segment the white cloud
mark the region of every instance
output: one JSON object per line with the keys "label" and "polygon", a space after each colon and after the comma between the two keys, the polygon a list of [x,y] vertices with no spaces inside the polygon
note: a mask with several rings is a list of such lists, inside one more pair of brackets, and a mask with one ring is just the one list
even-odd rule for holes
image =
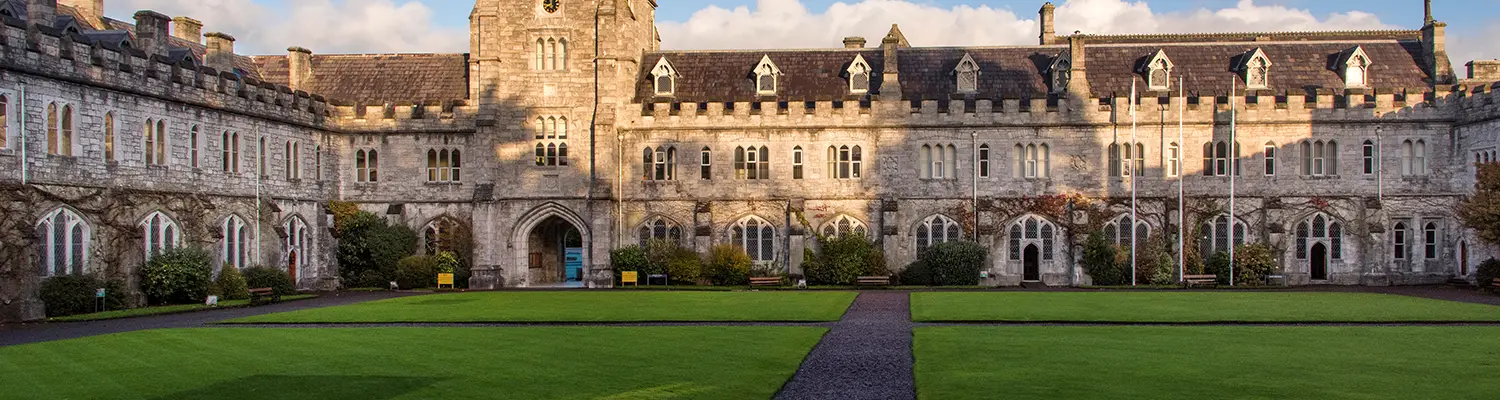
{"label": "white cloud", "polygon": [[305,0],[287,1],[285,10],[274,9],[248,0],[127,0],[107,3],[107,14],[126,20],[137,10],[149,9],[171,16],[187,16],[204,21],[204,32],[224,32],[236,37],[236,51],[242,54],[284,54],[288,46],[302,46],[321,54],[352,53],[437,52],[465,52],[469,48],[467,26],[445,27],[433,25],[433,10],[419,1],[405,0],[400,3],[390,0]]}
{"label": "white cloud", "polygon": [[[945,8],[907,0],[864,0],[853,3],[836,2],[824,13],[812,13],[798,0],[759,0],[754,8],[742,7],[727,9],[711,6],[699,11],[683,22],[659,21],[665,48],[679,49],[798,47],[836,47],[844,36],[866,36],[872,44],[882,38],[892,23],[900,24],[908,39],[918,46],[971,45],[1012,45],[1035,44],[1039,31],[1035,10],[1018,11],[981,6],[957,6]],[[1230,8],[1193,10],[1181,12],[1159,13],[1152,11],[1146,1],[1106,0],[1070,0],[1061,3],[1057,10],[1056,28],[1060,35],[1078,31],[1089,33],[1151,33],[1395,29],[1372,14],[1358,11],[1316,16],[1305,10],[1275,5],[1260,5],[1251,0],[1242,0]]]}

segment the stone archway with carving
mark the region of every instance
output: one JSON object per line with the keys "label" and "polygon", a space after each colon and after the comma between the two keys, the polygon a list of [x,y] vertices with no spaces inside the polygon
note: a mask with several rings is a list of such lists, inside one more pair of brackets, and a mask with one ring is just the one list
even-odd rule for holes
{"label": "stone archway with carving", "polygon": [[[575,212],[560,204],[554,202],[550,202],[534,208],[519,218],[510,235],[509,249],[511,254],[500,273],[504,278],[505,285],[516,287],[529,287],[534,281],[529,267],[530,247],[529,238],[536,228],[550,219],[555,217],[571,225],[580,234],[584,250],[581,258],[587,275],[592,266],[592,235],[589,224]],[[584,282],[594,282],[589,276],[583,276]]]}

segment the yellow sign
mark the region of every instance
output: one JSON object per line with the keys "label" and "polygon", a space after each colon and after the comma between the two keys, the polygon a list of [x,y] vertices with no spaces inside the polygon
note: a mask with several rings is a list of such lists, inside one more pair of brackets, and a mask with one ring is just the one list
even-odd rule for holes
{"label": "yellow sign", "polygon": [[624,271],[622,273],[621,284],[631,284],[638,285],[638,272],[634,271]]}
{"label": "yellow sign", "polygon": [[442,288],[445,284],[446,285],[451,288],[454,287],[454,274],[450,273],[439,273],[438,276],[438,288]]}

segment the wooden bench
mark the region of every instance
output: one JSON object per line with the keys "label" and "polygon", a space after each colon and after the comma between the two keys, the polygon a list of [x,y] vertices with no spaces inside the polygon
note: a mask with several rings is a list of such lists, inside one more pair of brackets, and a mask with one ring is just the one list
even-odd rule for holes
{"label": "wooden bench", "polygon": [[1184,275],[1182,283],[1184,287],[1205,286],[1218,286],[1218,279],[1216,275]]}
{"label": "wooden bench", "polygon": [[1500,293],[1500,278],[1495,278],[1491,284],[1491,290],[1496,291],[1494,292]]}
{"label": "wooden bench", "polygon": [[256,288],[247,290],[251,296],[251,304],[254,305],[279,302],[281,299],[279,294],[276,294],[274,288]]}
{"label": "wooden bench", "polygon": [[891,286],[891,276],[862,276],[857,278],[857,286]]}
{"label": "wooden bench", "polygon": [[750,277],[750,284],[752,287],[773,286],[780,286],[782,281],[781,277]]}

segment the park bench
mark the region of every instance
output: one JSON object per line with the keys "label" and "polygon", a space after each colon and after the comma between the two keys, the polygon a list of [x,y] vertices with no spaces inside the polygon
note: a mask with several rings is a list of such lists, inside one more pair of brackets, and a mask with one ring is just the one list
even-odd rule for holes
{"label": "park bench", "polygon": [[251,304],[255,305],[278,302],[281,300],[280,295],[275,293],[274,288],[256,288],[247,290],[251,296]]}
{"label": "park bench", "polygon": [[782,279],[779,277],[750,277],[750,284],[752,287],[771,286],[780,286]]}
{"label": "park bench", "polygon": [[1184,275],[1182,283],[1184,287],[1205,286],[1218,286],[1218,279],[1216,275]]}
{"label": "park bench", "polygon": [[887,276],[862,276],[857,278],[857,286],[891,286],[891,277]]}
{"label": "park bench", "polygon": [[1491,290],[1495,291],[1500,294],[1500,278],[1495,278],[1491,284]]}

